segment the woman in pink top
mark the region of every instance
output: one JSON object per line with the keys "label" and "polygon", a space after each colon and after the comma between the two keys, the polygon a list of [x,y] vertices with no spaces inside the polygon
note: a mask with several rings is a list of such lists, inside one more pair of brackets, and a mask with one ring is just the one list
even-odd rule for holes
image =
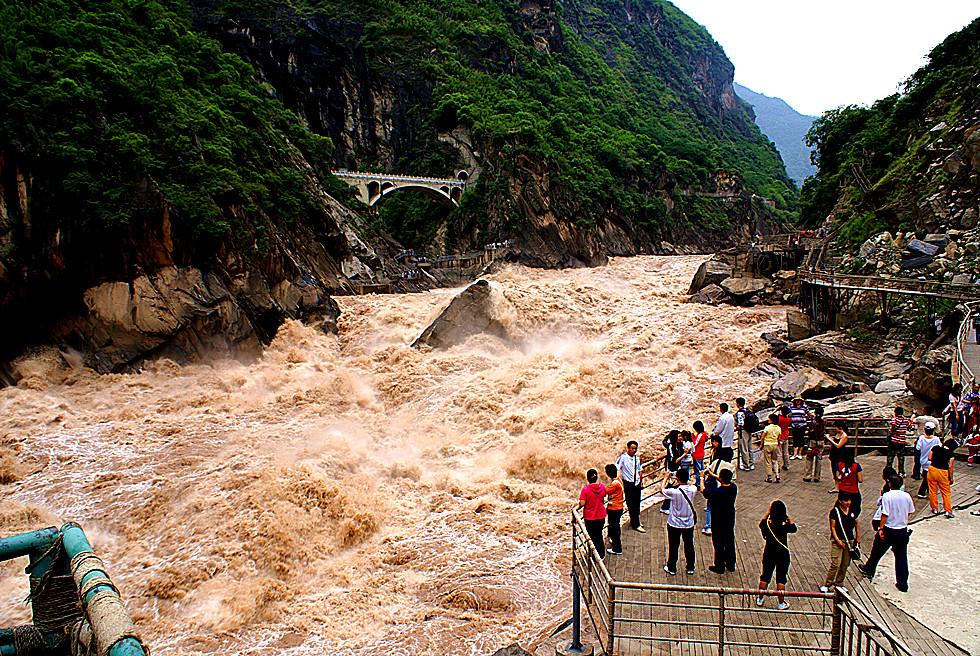
{"label": "woman in pink top", "polygon": [[607,495],[606,487],[598,481],[598,471],[590,468],[587,473],[588,484],[582,488],[579,500],[579,508],[583,510],[583,516],[587,531],[600,559],[604,559],[605,553],[603,530],[607,513],[604,504],[604,500]]}

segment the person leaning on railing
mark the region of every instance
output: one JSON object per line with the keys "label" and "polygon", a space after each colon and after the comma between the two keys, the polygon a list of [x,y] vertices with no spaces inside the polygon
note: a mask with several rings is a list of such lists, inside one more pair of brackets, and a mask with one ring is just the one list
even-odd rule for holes
{"label": "person leaning on railing", "polygon": [[607,494],[605,486],[598,479],[598,471],[590,468],[587,472],[587,484],[581,490],[578,507],[582,510],[586,530],[597,552],[600,559],[604,559],[605,553],[603,530],[607,513],[603,502]]}

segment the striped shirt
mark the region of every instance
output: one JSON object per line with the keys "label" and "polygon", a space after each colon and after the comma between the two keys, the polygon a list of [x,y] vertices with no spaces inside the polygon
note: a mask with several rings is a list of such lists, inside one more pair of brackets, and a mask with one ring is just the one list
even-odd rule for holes
{"label": "striped shirt", "polygon": [[910,419],[903,416],[897,416],[892,419],[889,436],[889,440],[894,444],[906,445],[908,442],[908,437],[914,433],[914,424]]}
{"label": "striped shirt", "polygon": [[791,426],[803,426],[807,424],[807,417],[809,410],[804,404],[800,407],[796,407],[794,406],[790,408]]}

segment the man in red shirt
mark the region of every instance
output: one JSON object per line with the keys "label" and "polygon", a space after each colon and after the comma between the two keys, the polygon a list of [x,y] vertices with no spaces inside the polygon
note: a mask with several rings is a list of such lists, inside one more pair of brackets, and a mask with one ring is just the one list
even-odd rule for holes
{"label": "man in red shirt", "polygon": [[895,408],[893,418],[891,423],[887,451],[886,467],[892,467],[894,458],[898,460],[897,472],[900,477],[905,478],[905,456],[910,436],[914,433],[914,417],[908,419],[904,415],[904,409],[900,406]]}

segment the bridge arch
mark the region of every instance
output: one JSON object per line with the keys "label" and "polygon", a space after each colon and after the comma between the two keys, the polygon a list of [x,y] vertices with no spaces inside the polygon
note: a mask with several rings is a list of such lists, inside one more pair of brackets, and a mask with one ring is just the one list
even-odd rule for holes
{"label": "bridge arch", "polygon": [[383,184],[380,193],[376,198],[372,196],[368,204],[372,206],[376,205],[383,197],[387,196],[396,191],[407,189],[414,189],[422,191],[439,201],[448,204],[458,206],[458,198],[453,198],[450,188],[445,186],[437,188],[420,183],[407,182],[402,184],[396,185],[389,183]]}

